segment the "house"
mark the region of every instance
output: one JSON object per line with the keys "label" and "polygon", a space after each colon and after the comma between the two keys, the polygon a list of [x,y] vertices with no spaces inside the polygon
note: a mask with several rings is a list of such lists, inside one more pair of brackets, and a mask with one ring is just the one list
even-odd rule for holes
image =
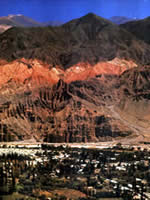
{"label": "house", "polygon": [[136,194],[133,196],[133,200],[141,200],[141,195],[140,194]]}
{"label": "house", "polygon": [[96,189],[94,187],[90,186],[86,188],[86,193],[91,196],[95,196],[96,194]]}

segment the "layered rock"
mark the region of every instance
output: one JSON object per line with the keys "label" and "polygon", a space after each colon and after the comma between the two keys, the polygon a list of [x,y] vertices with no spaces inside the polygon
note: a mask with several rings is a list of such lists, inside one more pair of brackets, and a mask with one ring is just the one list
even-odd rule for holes
{"label": "layered rock", "polygon": [[125,30],[115,25],[108,21],[93,14],[89,14],[81,18],[72,21],[60,27],[34,28],[13,28],[0,35],[0,141],[22,141],[32,139],[32,141],[59,142],[94,142],[110,140],[128,138],[142,134],[148,134],[150,126],[149,121],[149,66],[143,66],[138,63],[149,63],[150,55],[150,46],[132,35]]}
{"label": "layered rock", "polygon": [[[108,114],[107,106],[112,104],[116,95],[114,90],[118,79],[118,75],[123,71],[131,67],[131,65],[119,66],[103,62],[91,67],[90,64],[74,66],[66,70],[59,69],[61,67],[50,68],[45,64],[36,60],[29,60],[21,59],[1,66],[0,71],[1,78],[0,81],[0,92],[1,96],[0,103],[0,141],[13,141],[33,139],[37,141],[56,142],[87,142],[109,140],[114,138],[127,136],[131,134],[131,130],[119,120]],[[134,62],[132,66],[136,66]]]}
{"label": "layered rock", "polygon": [[134,68],[123,73],[120,78],[120,89],[119,87],[120,94],[120,101],[117,107],[117,109],[120,113],[122,117],[132,124],[139,130],[142,132],[144,132],[148,133],[150,129],[150,78],[150,67],[148,66],[142,66],[144,67],[140,67]]}

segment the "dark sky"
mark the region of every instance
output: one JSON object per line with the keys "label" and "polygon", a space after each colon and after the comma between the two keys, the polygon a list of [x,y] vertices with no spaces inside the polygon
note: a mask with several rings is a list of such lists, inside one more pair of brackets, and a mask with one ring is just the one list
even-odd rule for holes
{"label": "dark sky", "polygon": [[103,17],[108,18],[112,16],[124,16],[131,17],[142,18],[146,17],[150,15],[150,0],[0,0],[0,16],[6,16],[10,14],[22,14],[26,16],[32,17],[34,19],[38,21],[44,22],[45,21],[56,20],[64,22],[66,22],[72,19],[80,17],[88,13],[88,12],[92,12],[98,15]]}

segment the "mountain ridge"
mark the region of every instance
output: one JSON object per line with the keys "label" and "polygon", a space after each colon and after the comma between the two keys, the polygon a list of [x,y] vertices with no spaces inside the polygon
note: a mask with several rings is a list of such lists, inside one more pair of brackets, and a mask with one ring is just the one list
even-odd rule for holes
{"label": "mountain ridge", "polygon": [[[93,65],[101,61],[111,60],[116,57],[131,59],[136,62],[143,64],[149,63],[149,56],[150,52],[149,45],[139,40],[132,34],[108,21],[93,14],[89,14],[85,16],[74,20],[59,27],[42,27],[26,28],[16,27],[9,30],[0,35],[0,43],[1,41],[0,52],[1,50],[0,58],[10,61],[23,57],[28,59],[32,58],[32,59],[36,58],[44,61],[52,65],[61,65],[64,69],[78,63],[83,62],[87,62]],[[87,19],[91,17],[91,20]]]}
{"label": "mountain ridge", "polygon": [[2,33],[9,29],[9,28],[16,27],[36,27],[53,26],[59,26],[63,24],[62,22],[58,21],[53,21],[43,22],[43,23],[32,19],[32,18],[25,16],[21,14],[16,14],[18,15],[11,15],[0,17],[0,33]]}
{"label": "mountain ridge", "polygon": [[113,17],[109,18],[109,20],[118,25],[127,23],[127,22],[139,20],[136,18],[130,18],[123,16],[111,16]]}
{"label": "mountain ridge", "polygon": [[123,28],[95,15],[91,13],[87,15],[67,23],[59,27],[44,27],[24,28],[18,27],[12,28],[0,35],[0,140],[1,142],[14,141],[21,141],[28,140],[32,138],[38,142],[84,142],[119,141],[130,142],[131,137],[133,142],[144,140],[148,140],[150,127],[149,122],[149,111],[150,99],[149,82],[150,66],[145,64],[148,63],[150,58],[150,46],[146,43],[127,31]]}
{"label": "mountain ridge", "polygon": [[134,35],[139,39],[149,44],[150,44],[150,38],[149,34],[150,34],[149,28],[150,24],[150,17],[147,17],[147,18],[135,21],[129,22],[125,24],[120,25],[120,27],[124,28],[125,29],[129,32],[130,32]]}

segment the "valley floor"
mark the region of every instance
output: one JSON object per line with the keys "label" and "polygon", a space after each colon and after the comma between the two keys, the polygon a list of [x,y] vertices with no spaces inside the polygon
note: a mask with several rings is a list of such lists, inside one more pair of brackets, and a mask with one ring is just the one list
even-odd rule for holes
{"label": "valley floor", "polygon": [[13,195],[24,195],[17,198],[26,199],[39,199],[64,200],[68,199],[77,200],[94,200],[98,199],[109,200],[130,200],[138,198],[148,200],[150,195],[150,148],[144,148],[144,145],[149,147],[149,144],[144,144],[142,147],[138,146],[124,145],[120,143],[114,144],[116,143],[106,143],[102,145],[92,143],[88,144],[1,144],[0,149],[0,194],[5,195],[1,198],[4,200],[9,198],[13,200]]}

